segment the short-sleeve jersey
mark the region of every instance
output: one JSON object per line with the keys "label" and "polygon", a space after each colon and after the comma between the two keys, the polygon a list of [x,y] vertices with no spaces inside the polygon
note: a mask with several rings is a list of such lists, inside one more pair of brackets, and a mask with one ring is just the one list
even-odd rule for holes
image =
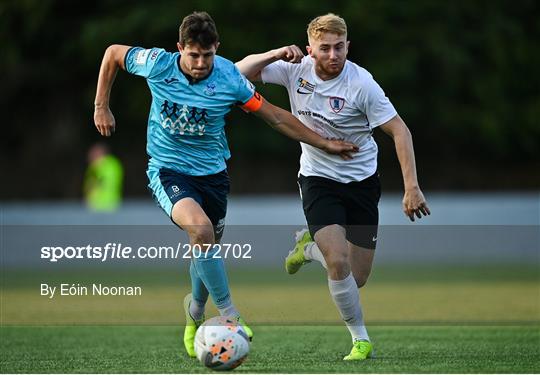
{"label": "short-sleeve jersey", "polygon": [[134,47],[127,52],[125,60],[126,72],[145,77],[152,95],[152,100],[147,129],[147,152],[150,157],[148,168],[166,167],[188,175],[200,176],[218,173],[226,168],[226,160],[231,157],[224,129],[226,115],[234,105],[246,103],[254,94],[254,87],[238,70],[232,62],[219,56],[215,57],[213,68],[209,76],[200,81],[192,82],[180,70],[179,62],[180,56],[179,52],[171,53],[159,48],[146,49]]}
{"label": "short-sleeve jersey", "polygon": [[336,155],[330,155],[315,147],[302,143],[302,153],[300,161],[300,174],[307,176],[319,176],[345,183],[362,180],[377,172],[377,145],[372,136],[373,129],[396,116],[397,112],[381,88],[368,71],[347,60],[340,75],[330,80],[323,81],[315,73],[313,60],[309,55],[302,59],[301,63],[295,64],[278,61],[266,66],[261,73],[262,82],[275,83],[286,87],[290,97],[291,112],[309,128],[326,138],[339,138],[356,144],[360,149],[351,160],[344,160]]}

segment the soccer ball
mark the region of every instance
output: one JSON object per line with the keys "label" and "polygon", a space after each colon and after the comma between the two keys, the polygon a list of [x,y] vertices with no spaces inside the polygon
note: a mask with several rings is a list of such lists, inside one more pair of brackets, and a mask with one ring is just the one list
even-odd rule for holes
{"label": "soccer ball", "polygon": [[239,366],[246,358],[249,352],[249,339],[243,327],[232,317],[219,316],[207,320],[197,330],[194,343],[196,355],[199,361],[205,366],[213,370],[231,370]]}

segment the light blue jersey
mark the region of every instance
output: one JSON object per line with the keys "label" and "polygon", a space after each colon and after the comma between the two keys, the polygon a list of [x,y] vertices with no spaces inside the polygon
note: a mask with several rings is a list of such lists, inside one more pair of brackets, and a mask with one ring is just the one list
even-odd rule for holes
{"label": "light blue jersey", "polygon": [[152,94],[152,103],[148,121],[147,138],[147,152],[150,157],[148,168],[158,170],[163,167],[171,169],[187,175],[202,176],[218,173],[226,168],[226,160],[231,157],[224,130],[225,122],[224,118],[234,105],[246,103],[254,94],[254,87],[241,74],[232,62],[219,56],[215,57],[213,69],[209,76],[203,80],[191,83],[179,68],[180,52],[171,53],[159,48],[145,49],[133,46],[126,55],[125,64],[127,72],[145,77]]}

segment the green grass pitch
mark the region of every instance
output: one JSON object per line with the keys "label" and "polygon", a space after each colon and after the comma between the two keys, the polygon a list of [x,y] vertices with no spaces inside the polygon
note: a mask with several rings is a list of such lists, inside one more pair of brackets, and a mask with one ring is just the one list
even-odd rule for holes
{"label": "green grass pitch", "polygon": [[[350,350],[350,336],[341,322],[328,294],[324,274],[321,268],[309,267],[292,277],[280,270],[248,269],[233,269],[229,271],[234,301],[256,333],[248,360],[234,372],[269,373],[540,373],[540,272],[536,266],[504,267],[376,267],[368,286],[360,291],[366,320],[377,358],[360,363],[346,363],[341,360]],[[212,372],[184,354],[181,337],[183,328],[182,297],[190,289],[186,270],[144,270],[122,269],[58,270],[44,274],[34,270],[4,270],[1,275],[0,316],[0,373],[187,373]],[[99,282],[123,285],[142,285],[145,293],[138,297],[58,297],[50,299],[39,295],[39,283],[78,282],[82,284]],[[217,315],[215,309],[210,307],[206,316]]]}
{"label": "green grass pitch", "polygon": [[[265,373],[391,373],[396,372],[419,373],[466,373],[470,372],[493,373],[538,373],[540,369],[540,336],[538,327],[514,327],[510,326],[488,327],[469,326],[421,327],[371,327],[370,332],[376,346],[377,358],[360,363],[351,363],[340,360],[350,350],[348,334],[342,326],[255,326],[255,337],[248,360],[234,372]],[[188,358],[181,349],[181,328],[177,326],[109,326],[87,327],[75,326],[57,327],[2,327],[2,357],[0,361],[2,373],[19,373],[186,373],[213,372],[206,369],[195,360]]]}

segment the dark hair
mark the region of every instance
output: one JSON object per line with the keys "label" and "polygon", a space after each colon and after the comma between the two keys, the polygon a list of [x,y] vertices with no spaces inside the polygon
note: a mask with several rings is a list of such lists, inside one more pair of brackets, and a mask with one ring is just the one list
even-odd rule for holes
{"label": "dark hair", "polygon": [[184,46],[190,44],[197,44],[203,48],[209,48],[214,45],[219,41],[219,36],[214,22],[210,15],[206,12],[194,12],[184,18],[179,28],[179,43]]}

